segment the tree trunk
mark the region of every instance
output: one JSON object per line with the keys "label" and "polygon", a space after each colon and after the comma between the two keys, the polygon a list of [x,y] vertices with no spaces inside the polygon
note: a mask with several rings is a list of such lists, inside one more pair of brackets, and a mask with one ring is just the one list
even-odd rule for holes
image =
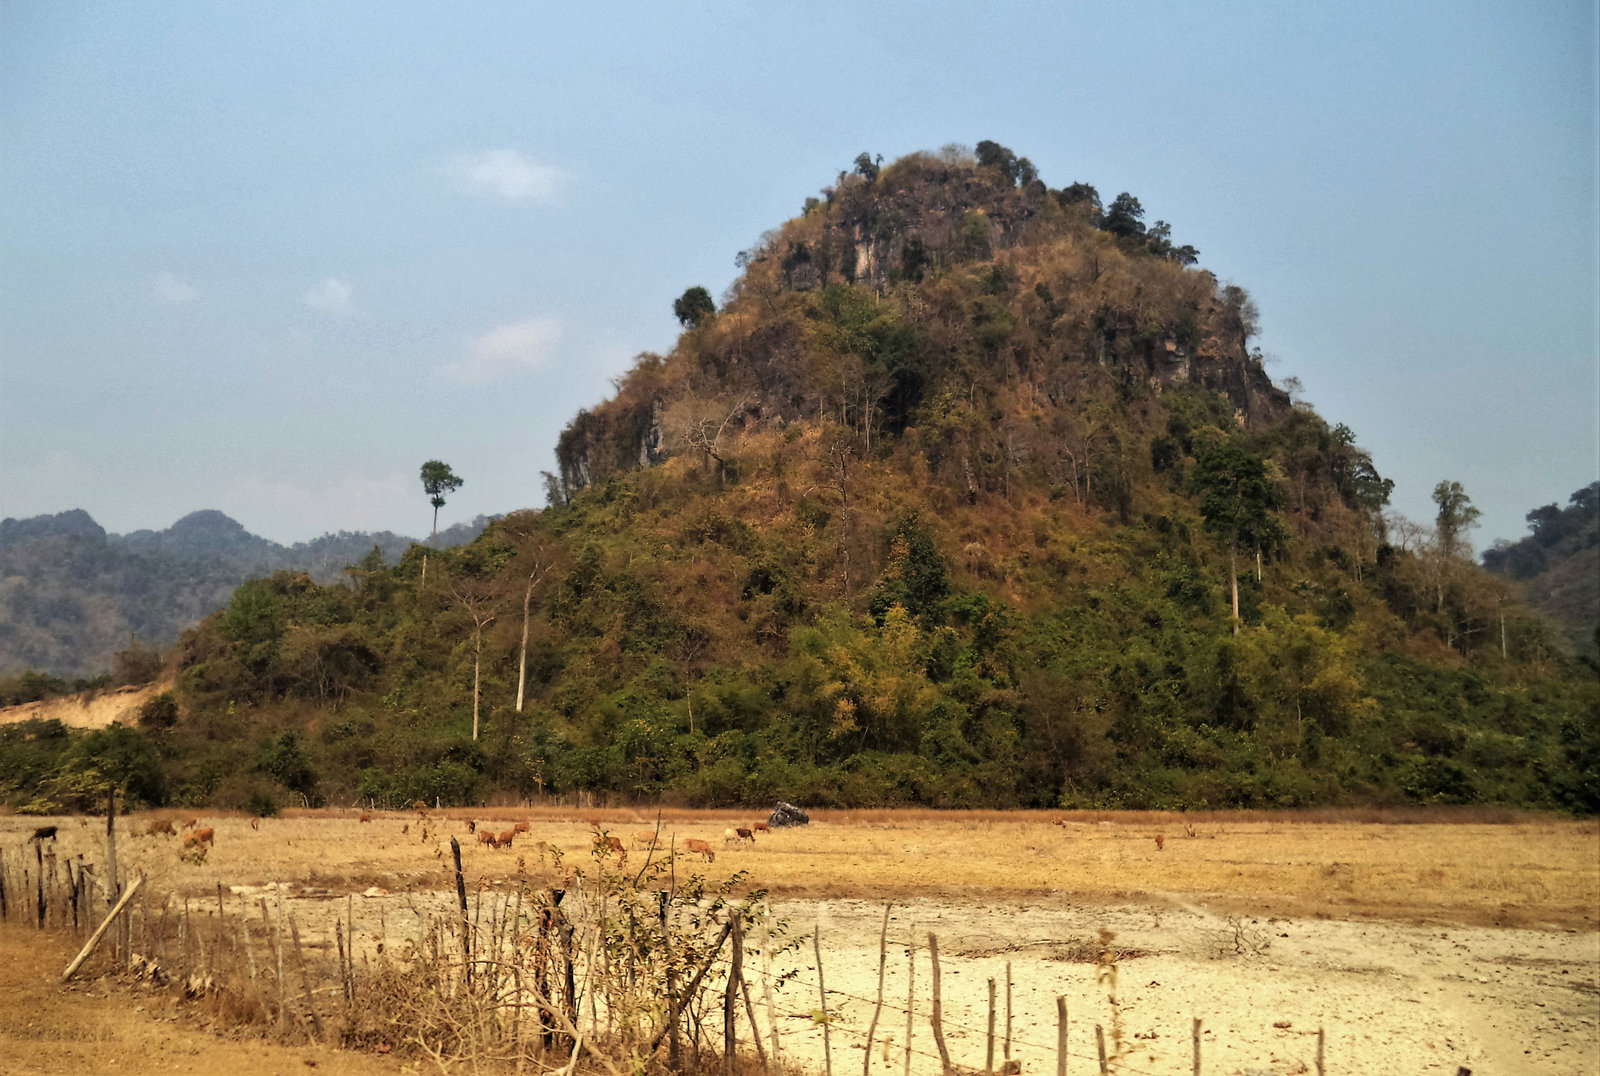
{"label": "tree trunk", "polygon": [[526,668],[526,657],[529,628],[531,598],[534,586],[531,580],[525,592],[523,607],[523,615],[518,685],[515,710],[519,713],[523,711]]}
{"label": "tree trunk", "polygon": [[430,543],[433,548],[437,549],[437,514],[439,509],[439,505],[434,505],[432,530],[432,534]]}
{"label": "tree trunk", "polygon": [[1236,636],[1240,629],[1239,598],[1236,565],[1236,551],[1230,546],[1230,578],[1232,602],[1233,632]]}
{"label": "tree trunk", "polygon": [[481,631],[475,635],[474,677],[473,718],[473,730],[472,737],[473,741],[477,741],[479,734],[480,677],[481,655]]}

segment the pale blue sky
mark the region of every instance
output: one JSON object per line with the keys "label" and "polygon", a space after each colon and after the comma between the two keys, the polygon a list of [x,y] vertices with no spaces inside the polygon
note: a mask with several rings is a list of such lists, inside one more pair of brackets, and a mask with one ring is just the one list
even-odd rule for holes
{"label": "pale blue sky", "polygon": [[85,508],[111,531],[164,526],[193,509],[219,507],[258,533],[288,542],[339,529],[428,530],[419,463],[441,457],[466,479],[441,521],[538,505],[557,432],[579,407],[599,401],[636,352],[672,346],[671,299],[696,282],[719,294],[735,276],[734,254],[789,216],[865,149],[886,156],[991,138],[1034,160],[1046,182],[1132,192],[1215,272],[1257,297],[1274,377],[1297,376],[1324,417],[1350,425],[1396,486],[1395,508],[1427,521],[1435,482],[1458,479],[1485,513],[1476,544],[1524,533],[1522,514],[1600,477],[1595,9],[1593,3],[1280,4],[1276,3],[587,5],[367,3],[0,3],[0,516]]}

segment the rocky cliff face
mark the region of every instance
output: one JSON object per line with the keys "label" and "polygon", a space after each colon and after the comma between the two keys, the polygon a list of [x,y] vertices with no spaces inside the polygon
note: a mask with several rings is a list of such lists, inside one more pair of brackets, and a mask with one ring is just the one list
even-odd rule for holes
{"label": "rocky cliff face", "polygon": [[[968,428],[956,438],[970,455],[948,474],[958,483],[1005,482],[1002,459],[1039,431],[1022,429],[1030,401],[1043,399],[1062,413],[1050,422],[1063,429],[1084,427],[1091,400],[1115,387],[1125,407],[1135,395],[1158,396],[1177,387],[1221,395],[1239,426],[1273,425],[1291,413],[1289,397],[1273,385],[1249,347],[1255,313],[1242,289],[1227,287],[1172,253],[1165,223],[1147,234],[1136,219],[1113,234],[1091,188],[1054,191],[1038,181],[949,153],[913,155],[877,172],[843,176],[801,215],[768,234],[737,259],[745,271],[711,324],[686,333],[666,358],[647,356],[613,399],[576,417],[558,442],[558,495],[564,498],[619,471],[650,466],[704,439],[673,420],[696,408],[737,410],[736,431],[755,423],[834,422],[854,430],[865,445],[930,425],[929,405],[965,396]],[[1030,453],[1056,451],[1033,443]]]}

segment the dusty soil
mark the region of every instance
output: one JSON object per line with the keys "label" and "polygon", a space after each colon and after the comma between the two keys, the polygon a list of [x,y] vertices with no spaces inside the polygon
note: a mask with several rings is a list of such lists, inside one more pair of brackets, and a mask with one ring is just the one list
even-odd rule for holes
{"label": "dusty soil", "polygon": [[0,726],[35,719],[45,720],[55,719],[70,727],[92,729],[103,728],[116,721],[132,725],[136,713],[146,700],[162,688],[156,684],[77,693],[9,707],[0,707]]}
{"label": "dusty soil", "polygon": [[[948,1044],[957,1065],[982,1068],[988,977],[997,979],[1003,1037],[1005,964],[1012,964],[1013,1052],[1027,1074],[1053,1072],[1058,994],[1067,997],[1072,1072],[1095,1071],[1094,1024],[1101,1024],[1124,1073],[1188,1073],[1193,1017],[1201,1020],[1206,1072],[1314,1072],[1316,1030],[1324,1029],[1328,1072],[1600,1072],[1600,826],[1540,818],[1504,824],[1360,822],[1241,816],[1061,816],[909,812],[817,813],[812,827],[759,836],[755,847],[724,845],[722,827],[753,820],[727,813],[673,812],[662,833],[710,840],[719,852],[713,865],[679,863],[719,880],[745,870],[751,885],[767,888],[792,937],[820,928],[835,1067],[843,1073],[858,1065],[875,994],[883,900],[892,900],[886,997],[870,1076],[903,1072],[908,938],[917,936],[913,1073],[939,1071],[929,1024],[927,932],[939,933]],[[140,835],[149,818],[127,819],[118,852],[124,869],[143,869],[151,891],[199,897],[237,886],[240,903],[281,880],[313,947],[326,942],[327,919],[354,892],[357,933],[370,945],[380,928],[404,938],[415,915],[446,906],[450,836],[462,841],[468,883],[491,900],[523,883],[545,886],[558,877],[548,849],[563,851],[562,870],[590,870],[588,817],[627,840],[654,820],[629,812],[493,811],[497,830],[519,817],[533,825],[509,852],[471,844],[463,812],[391,815],[309,814],[262,821],[210,816],[218,844],[201,866],[181,861],[173,838]],[[809,945],[780,955],[772,973],[798,972],[777,994],[778,1028],[786,1059],[821,1064],[814,962]],[[58,855],[104,859],[104,821],[0,818],[0,844],[8,870],[20,870],[19,845],[38,822],[62,824]],[[7,1006],[0,1044],[60,1000],[43,987]],[[1115,1012],[1094,961],[1103,929],[1118,956]],[[137,1023],[132,999],[74,1001]],[[125,1072],[172,1071],[157,1061],[142,1069],[133,1050]],[[0,959],[0,990],[11,996],[15,973]],[[32,1047],[34,1056],[77,1048],[63,1041]]]}
{"label": "dusty soil", "polygon": [[57,980],[76,948],[61,938],[11,928],[0,932],[0,1071],[17,1076],[74,1076],[87,1072],[139,1074],[160,1073],[248,1073],[252,1076],[297,1076],[316,1071],[378,1076],[402,1071],[398,1060],[311,1046],[281,1046],[235,1036],[229,1029],[209,1027],[197,1020],[193,1007],[180,1004],[164,992],[132,992],[112,982],[74,982],[62,988]]}

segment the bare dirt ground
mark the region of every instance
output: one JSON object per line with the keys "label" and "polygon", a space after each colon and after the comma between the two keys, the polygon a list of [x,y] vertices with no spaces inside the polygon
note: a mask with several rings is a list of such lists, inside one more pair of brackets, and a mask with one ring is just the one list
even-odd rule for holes
{"label": "bare dirt ground", "polygon": [[[1315,1032],[1324,1028],[1329,1072],[1588,1074],[1600,1071],[1600,831],[1594,822],[1347,821],[1337,817],[858,812],[816,812],[812,827],[759,836],[754,847],[723,845],[722,828],[755,818],[719,812],[665,812],[662,834],[709,839],[719,853],[714,864],[678,864],[721,881],[743,870],[750,886],[764,887],[793,939],[820,930],[834,1065],[842,1073],[859,1065],[876,989],[883,902],[892,900],[885,1004],[869,1076],[903,1072],[908,939],[917,943],[913,1072],[940,1070],[929,1027],[927,932],[939,934],[948,1043],[957,1065],[983,1068],[988,977],[997,979],[1003,1037],[1005,965],[1011,963],[1013,1053],[1028,1074],[1054,1071],[1057,995],[1067,997],[1072,1072],[1095,1072],[1094,1024],[1104,1027],[1117,1072],[1188,1073],[1192,1018],[1202,1018],[1205,1072],[1314,1072]],[[544,886],[558,877],[538,842],[563,850],[565,869],[591,869],[588,818],[627,840],[655,818],[635,811],[509,810],[476,813],[500,829],[521,818],[533,824],[510,851],[482,849],[466,832],[467,811],[378,814],[366,825],[353,812],[295,815],[249,827],[247,818],[206,816],[218,843],[203,865],[180,862],[173,838],[139,835],[149,818],[127,819],[118,850],[124,869],[143,869],[151,892],[198,896],[237,886],[243,895],[281,881],[317,946],[317,922],[355,893],[358,934],[405,936],[407,917],[445,904],[451,835],[462,841],[468,883],[491,899],[524,883]],[[796,972],[777,996],[779,1038],[787,1060],[822,1063],[814,961],[809,944],[779,955],[772,973]],[[62,1000],[47,990],[23,991],[0,959],[0,997],[17,999],[0,1025],[0,1058],[16,1044],[41,1057],[52,1050],[18,1032]],[[104,858],[104,821],[62,820],[59,854]],[[0,818],[0,849],[17,869],[19,846],[40,819]],[[1115,1009],[1093,961],[1104,929],[1118,958]],[[146,1020],[114,996],[92,1001],[91,1009]],[[173,1070],[130,1053],[128,1072]]]}
{"label": "bare dirt ground", "polygon": [[9,707],[0,707],[0,726],[31,720],[59,720],[68,727],[93,729],[103,728],[116,721],[131,725],[138,710],[153,694],[162,689],[163,685],[143,685],[77,693]]}

